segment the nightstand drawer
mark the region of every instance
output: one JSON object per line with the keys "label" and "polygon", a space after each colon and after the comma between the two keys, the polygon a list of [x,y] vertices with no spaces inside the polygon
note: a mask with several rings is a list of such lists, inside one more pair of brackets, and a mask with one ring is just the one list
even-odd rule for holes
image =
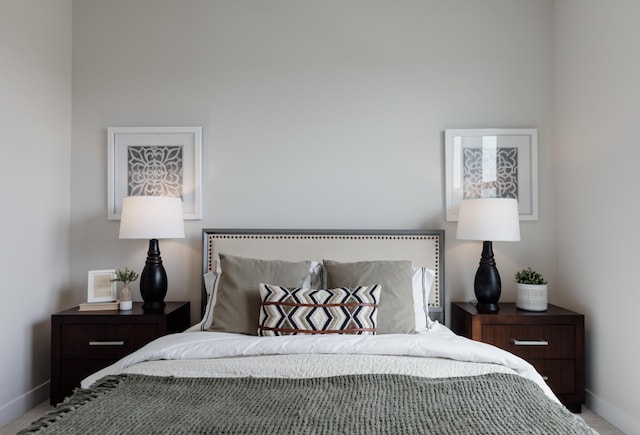
{"label": "nightstand drawer", "polygon": [[568,394],[576,394],[576,384],[575,379],[576,373],[575,360],[545,360],[533,359],[529,361],[543,377],[549,386],[557,395]]}
{"label": "nightstand drawer", "polygon": [[118,359],[138,349],[158,336],[156,324],[89,325],[77,325],[63,325],[61,336],[61,349],[64,359]]}
{"label": "nightstand drawer", "polygon": [[484,324],[482,328],[482,340],[513,353],[526,359],[572,359],[576,357],[575,341],[576,333],[574,325],[520,325],[498,324]]}

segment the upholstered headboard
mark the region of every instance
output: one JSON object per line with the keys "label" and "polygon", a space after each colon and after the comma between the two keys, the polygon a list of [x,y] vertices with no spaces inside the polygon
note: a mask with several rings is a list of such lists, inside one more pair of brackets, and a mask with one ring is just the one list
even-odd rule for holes
{"label": "upholstered headboard", "polygon": [[[375,260],[410,260],[416,266],[424,266],[435,271],[435,281],[429,297],[429,311],[431,319],[444,323],[445,316],[444,301],[444,230],[249,230],[227,229],[203,229],[203,273],[216,269],[217,254],[222,253],[239,256],[272,260],[276,259],[289,261],[318,260],[327,259],[344,262]],[[203,283],[202,296],[202,311],[206,305],[207,295]]]}

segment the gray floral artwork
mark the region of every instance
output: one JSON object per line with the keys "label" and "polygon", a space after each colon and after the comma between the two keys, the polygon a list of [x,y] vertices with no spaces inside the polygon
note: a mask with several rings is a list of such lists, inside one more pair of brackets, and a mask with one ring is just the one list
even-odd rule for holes
{"label": "gray floral artwork", "polygon": [[488,153],[480,148],[463,148],[463,197],[467,199],[492,197],[501,198],[518,198],[518,148],[497,148],[494,153]]}
{"label": "gray floral artwork", "polygon": [[177,146],[144,145],[145,146],[129,146],[127,150],[128,178],[127,192],[129,196],[161,196],[182,197],[183,175],[183,146]]}

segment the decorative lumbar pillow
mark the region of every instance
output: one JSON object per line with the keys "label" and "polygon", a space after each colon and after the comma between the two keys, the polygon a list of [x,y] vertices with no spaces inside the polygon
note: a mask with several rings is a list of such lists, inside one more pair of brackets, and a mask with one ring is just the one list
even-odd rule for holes
{"label": "decorative lumbar pillow", "polygon": [[354,288],[315,289],[305,288],[290,288],[262,283],[259,288],[262,300],[259,322],[258,335],[263,336],[307,334],[347,334],[372,335],[376,333],[377,312],[380,295],[380,285],[358,286]]}
{"label": "decorative lumbar pillow", "polygon": [[289,287],[301,287],[309,273],[311,261],[295,262],[290,262],[278,260],[268,260],[254,259],[234,256],[220,253],[221,274],[218,285],[216,299],[212,314],[212,323],[209,330],[213,331],[239,333],[256,336],[261,302],[259,287],[261,282],[276,282]]}
{"label": "decorative lumbar pillow", "polygon": [[322,260],[327,274],[327,287],[331,288],[346,287],[350,288],[361,285],[379,284],[382,288],[378,313],[378,334],[402,333],[413,333],[415,328],[412,281],[412,261],[366,261],[350,263],[344,263],[328,260]]}

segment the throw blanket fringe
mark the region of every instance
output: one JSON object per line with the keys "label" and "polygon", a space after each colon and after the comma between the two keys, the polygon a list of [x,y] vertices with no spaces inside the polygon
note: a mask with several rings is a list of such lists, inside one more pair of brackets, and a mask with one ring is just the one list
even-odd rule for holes
{"label": "throw blanket fringe", "polygon": [[68,397],[62,402],[58,404],[55,408],[30,424],[30,426],[20,431],[17,435],[37,433],[40,429],[46,428],[84,404],[96,399],[106,392],[116,388],[126,375],[119,376],[107,376],[103,378],[92,387],[87,389],[77,388],[74,391],[72,396]]}

